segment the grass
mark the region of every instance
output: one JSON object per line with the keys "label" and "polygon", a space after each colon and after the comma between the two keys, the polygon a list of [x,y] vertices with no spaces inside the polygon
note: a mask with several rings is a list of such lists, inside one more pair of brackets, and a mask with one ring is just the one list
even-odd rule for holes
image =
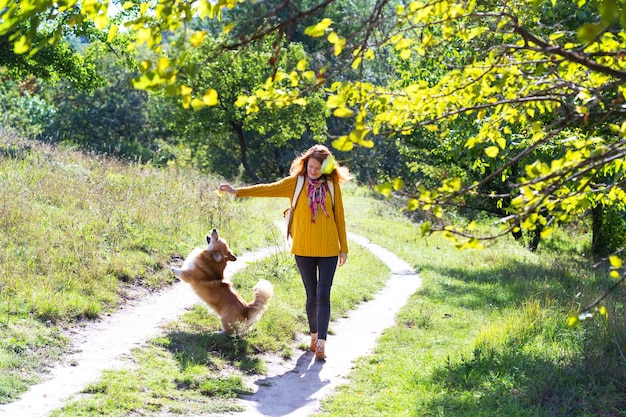
{"label": "grass", "polygon": [[[609,318],[597,317],[573,329],[566,325],[567,317],[592,300],[612,283],[604,270],[594,270],[585,255],[589,239],[584,224],[563,231],[542,242],[538,253],[530,253],[512,240],[504,239],[482,251],[458,251],[439,237],[421,238],[418,225],[412,224],[387,203],[372,197],[367,190],[351,185],[345,189],[348,228],[397,254],[419,271],[424,283],[397,316],[397,325],[383,334],[374,353],[358,360],[348,383],[323,403],[322,416],[626,416],[626,381],[624,289],[614,293],[608,301]],[[66,349],[62,328],[81,320],[92,320],[119,306],[128,297],[169,285],[171,278],[164,268],[201,243],[206,230],[217,225],[237,254],[276,242],[279,237],[273,225],[279,203],[273,200],[220,198],[212,191],[219,180],[184,171],[155,169],[17,141],[0,142],[0,243],[7,250],[0,252],[0,370],[0,402],[11,401],[38,379],[45,365],[55,362]],[[263,353],[292,357],[294,335],[306,332],[303,287],[289,255],[279,254],[250,265],[232,279],[246,300],[260,276],[274,283],[276,294],[261,321],[244,339],[220,335],[218,319],[201,305],[166,326],[164,335],[133,351],[125,369],[105,371],[102,378],[53,415],[190,415],[228,413],[241,410],[235,398],[246,392],[245,375],[264,372]],[[370,255],[352,243],[349,262],[339,270],[333,290],[333,320],[376,293],[387,277],[385,269]]]}
{"label": "grass", "polygon": [[[264,246],[276,235],[260,227],[267,219],[244,204],[233,204],[214,193],[219,180],[188,171],[156,169],[48,146],[3,136],[0,140],[0,294],[0,403],[10,402],[39,378],[40,372],[60,357],[65,343],[62,328],[84,320],[94,320],[118,307],[128,298],[169,285],[173,279],[166,266],[188,252],[190,247],[201,245],[205,234],[213,227],[219,227],[222,233],[232,238],[234,251],[243,251]],[[258,232],[250,233],[236,226],[242,217]]]}
{"label": "grass", "polygon": [[[399,313],[397,326],[384,333],[373,355],[359,360],[349,384],[341,387],[338,394],[323,403],[324,416],[559,416],[626,416],[626,360],[621,352],[626,345],[624,334],[624,291],[614,294],[611,304],[614,309],[608,319],[597,318],[577,328],[568,328],[567,317],[610,285],[604,272],[585,267],[589,262],[578,256],[564,256],[563,253],[584,253],[584,248],[563,247],[563,241],[555,251],[550,246],[536,254],[527,252],[515,242],[504,240],[483,251],[458,251],[438,238],[420,239],[416,234],[417,228],[399,219],[394,220],[394,227],[371,216],[363,216],[365,223],[355,222],[371,236],[381,236],[384,245],[414,265],[424,280],[424,286]],[[580,236],[566,236],[565,242],[581,243]]]}

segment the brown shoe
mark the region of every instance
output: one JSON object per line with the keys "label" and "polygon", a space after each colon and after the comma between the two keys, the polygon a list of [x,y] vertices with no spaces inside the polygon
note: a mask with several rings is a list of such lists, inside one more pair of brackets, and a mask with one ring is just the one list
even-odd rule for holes
{"label": "brown shoe", "polygon": [[326,359],[325,350],[325,340],[318,339],[315,354],[315,356],[317,360],[324,360]]}
{"label": "brown shoe", "polygon": [[317,348],[317,343],[318,339],[317,337],[317,333],[312,333],[311,335],[311,339],[310,343],[309,350],[313,352],[316,352]]}

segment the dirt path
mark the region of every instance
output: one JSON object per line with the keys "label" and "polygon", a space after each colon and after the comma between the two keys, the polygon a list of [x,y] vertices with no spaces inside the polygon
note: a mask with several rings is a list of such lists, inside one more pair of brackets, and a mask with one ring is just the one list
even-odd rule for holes
{"label": "dirt path", "polygon": [[[246,411],[235,416],[248,417],[264,416],[277,417],[290,416],[304,417],[318,412],[321,400],[329,396],[337,386],[346,382],[345,378],[352,368],[354,360],[371,352],[375,346],[377,339],[385,329],[394,325],[396,315],[409,298],[421,285],[421,280],[411,266],[387,250],[360,236],[349,233],[349,238],[370,251],[382,261],[391,271],[391,277],[384,288],[370,301],[362,304],[356,309],[350,312],[349,317],[330,324],[334,334],[328,336],[326,352],[329,358],[324,362],[316,361],[312,352],[307,352],[289,361],[268,362],[269,373],[256,381],[257,391],[251,396],[244,398]],[[305,337],[301,342],[309,342]]]}
{"label": "dirt path", "polygon": [[[396,313],[421,284],[421,280],[408,264],[385,249],[358,235],[349,234],[349,238],[372,252],[390,268],[392,275],[385,288],[371,301],[363,304],[346,318],[330,324],[334,334],[328,337],[327,353],[329,357],[326,362],[315,361],[312,353],[306,352],[288,362],[268,356],[268,374],[250,382],[257,387],[256,393],[243,399],[247,410],[234,416],[306,416],[318,411],[321,400],[329,395],[334,388],[343,383],[355,359],[370,352],[384,329],[394,325]],[[98,381],[102,370],[119,368],[131,349],[162,333],[162,325],[176,319],[197,303],[198,299],[187,284],[178,283],[169,289],[134,302],[99,322],[78,330],[72,336],[72,352],[63,364],[53,368],[45,381],[32,387],[18,401],[0,406],[0,416],[46,417],[52,411],[62,406],[66,400],[89,384]],[[258,260],[284,249],[275,247],[243,255],[227,267],[225,274],[229,279],[249,262]]]}
{"label": "dirt path", "polygon": [[[16,401],[8,404],[0,405],[0,416],[15,417],[46,417],[52,411],[63,406],[65,401],[91,383],[97,382],[103,370],[119,368],[124,365],[123,359],[129,355],[131,349],[138,347],[150,339],[163,333],[161,326],[178,318],[199,301],[189,285],[178,282],[168,289],[131,302],[118,311],[100,321],[78,329],[70,335],[72,341],[69,354],[62,363],[52,369],[43,382],[33,386]],[[262,251],[245,254],[239,257],[237,262],[229,263],[225,273],[226,277],[231,278],[236,272],[245,268],[247,263],[261,259],[281,250],[281,248],[268,248]]]}

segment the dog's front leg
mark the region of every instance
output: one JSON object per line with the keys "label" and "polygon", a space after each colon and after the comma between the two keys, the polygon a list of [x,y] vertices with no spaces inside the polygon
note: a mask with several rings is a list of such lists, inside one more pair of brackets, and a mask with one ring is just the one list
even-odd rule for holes
{"label": "dog's front leg", "polygon": [[174,274],[178,279],[183,280],[183,270],[180,268],[171,266],[170,268]]}

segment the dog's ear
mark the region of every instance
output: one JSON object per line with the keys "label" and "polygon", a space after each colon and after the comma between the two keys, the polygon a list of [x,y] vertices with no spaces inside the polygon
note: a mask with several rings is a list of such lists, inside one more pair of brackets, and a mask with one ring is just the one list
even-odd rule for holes
{"label": "dog's ear", "polygon": [[207,244],[210,245],[211,241],[211,239],[210,235],[207,234],[206,237]]}
{"label": "dog's ear", "polygon": [[228,251],[227,255],[227,259],[230,261],[236,261],[237,259],[237,257],[230,251]]}

